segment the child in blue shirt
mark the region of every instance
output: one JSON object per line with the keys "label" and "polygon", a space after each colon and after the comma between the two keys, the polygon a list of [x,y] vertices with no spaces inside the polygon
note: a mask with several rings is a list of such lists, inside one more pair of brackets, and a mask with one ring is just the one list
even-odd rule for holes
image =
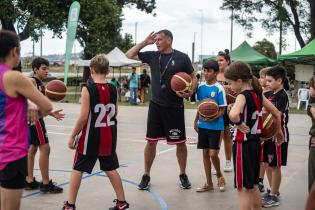
{"label": "child in blue shirt", "polygon": [[197,93],[197,98],[199,102],[206,99],[213,99],[217,103],[219,107],[219,111],[216,117],[209,119],[202,118],[197,111],[194,124],[194,128],[198,133],[198,140],[197,149],[203,149],[203,158],[204,166],[206,177],[206,183],[201,187],[197,188],[196,192],[204,192],[208,191],[213,190],[213,184],[211,176],[211,161],[217,172],[218,184],[220,191],[224,191],[226,184],[225,180],[221,172],[220,167],[220,160],[218,155],[220,148],[220,139],[221,133],[224,129],[224,125],[223,116],[225,109],[227,105],[224,88],[221,84],[217,82],[216,77],[219,70],[218,62],[214,61],[207,61],[203,66],[204,73],[205,79],[205,83],[201,83],[198,88]]}

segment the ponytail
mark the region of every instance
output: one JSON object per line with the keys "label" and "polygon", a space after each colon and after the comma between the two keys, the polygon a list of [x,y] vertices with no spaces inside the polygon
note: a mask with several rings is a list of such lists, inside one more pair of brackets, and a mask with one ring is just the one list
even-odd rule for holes
{"label": "ponytail", "polygon": [[254,76],[252,77],[252,81],[251,83],[254,90],[257,95],[261,100],[262,98],[262,88],[260,84],[258,79]]}

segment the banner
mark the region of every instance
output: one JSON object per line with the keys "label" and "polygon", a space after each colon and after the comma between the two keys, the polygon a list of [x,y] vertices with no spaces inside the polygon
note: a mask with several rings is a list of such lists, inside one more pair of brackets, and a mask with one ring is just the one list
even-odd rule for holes
{"label": "banner", "polygon": [[80,8],[80,4],[76,1],[74,1],[71,5],[69,12],[68,18],[67,31],[66,48],[64,66],[64,82],[67,86],[68,75],[70,59],[71,57],[73,45],[75,39],[77,27],[78,20],[79,16]]}

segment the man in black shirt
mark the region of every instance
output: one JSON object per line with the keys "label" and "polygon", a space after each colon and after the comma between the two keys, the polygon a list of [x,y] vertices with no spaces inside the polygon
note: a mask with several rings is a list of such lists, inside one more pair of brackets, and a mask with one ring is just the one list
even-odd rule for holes
{"label": "man in black shirt", "polygon": [[[141,191],[149,188],[150,180],[150,170],[156,154],[156,146],[158,141],[166,139],[168,144],[175,144],[177,147],[177,157],[180,169],[180,176],[179,176],[181,187],[184,189],[189,189],[191,185],[186,174],[187,148],[185,143],[186,139],[185,129],[184,112],[183,98],[187,98],[191,96],[197,85],[196,80],[193,74],[194,69],[188,56],[185,54],[172,48],[173,34],[168,30],[162,30],[156,33],[152,32],[147,36],[145,40],[132,47],[126,54],[128,58],[140,60],[149,65],[151,70],[152,98],[149,106],[147,128],[146,138],[147,142],[144,153],[145,159],[145,170],[141,181],[138,187]],[[187,92],[176,92],[172,91],[170,83],[172,76],[179,72],[185,72],[191,75],[193,79],[193,88]],[[152,51],[140,52],[141,49],[154,43],[156,44],[158,51]]]}

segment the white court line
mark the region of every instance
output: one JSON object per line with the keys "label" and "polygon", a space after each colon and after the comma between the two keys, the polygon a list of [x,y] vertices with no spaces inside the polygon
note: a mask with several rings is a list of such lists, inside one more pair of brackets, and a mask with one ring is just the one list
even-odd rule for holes
{"label": "white court line", "polygon": [[48,124],[46,124],[46,127],[51,127],[64,128],[74,128],[74,126],[58,125]]}
{"label": "white court line", "polygon": [[64,135],[70,136],[68,135],[71,135],[67,133],[55,132],[49,132],[49,131],[46,133],[51,134]]}

